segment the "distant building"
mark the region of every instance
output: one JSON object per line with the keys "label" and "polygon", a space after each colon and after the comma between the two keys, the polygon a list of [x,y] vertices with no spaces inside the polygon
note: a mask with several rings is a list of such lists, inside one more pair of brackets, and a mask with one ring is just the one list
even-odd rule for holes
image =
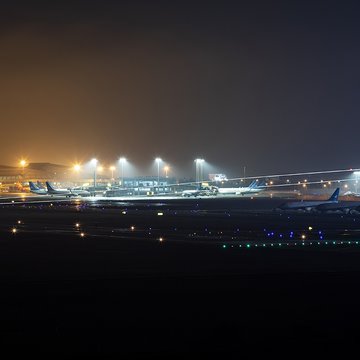
{"label": "distant building", "polygon": [[17,191],[26,190],[29,181],[46,181],[61,180],[67,177],[70,169],[66,166],[48,163],[30,163],[25,167],[15,167],[0,165],[0,191]]}
{"label": "distant building", "polygon": [[212,181],[219,182],[223,181],[227,181],[228,180],[226,175],[224,174],[209,174],[209,180]]}
{"label": "distant building", "polygon": [[140,177],[132,177],[124,178],[124,185],[113,186],[104,193],[105,196],[113,196],[136,195],[144,195],[165,194],[174,192],[174,185],[177,179],[173,178],[160,177],[158,182],[158,178],[154,176],[142,176]]}

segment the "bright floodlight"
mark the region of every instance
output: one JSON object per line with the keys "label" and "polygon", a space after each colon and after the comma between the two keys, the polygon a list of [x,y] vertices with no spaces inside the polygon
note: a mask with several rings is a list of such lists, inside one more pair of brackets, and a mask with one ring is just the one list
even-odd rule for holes
{"label": "bright floodlight", "polygon": [[91,161],[92,164],[95,165],[97,164],[98,160],[95,158],[94,157]]}
{"label": "bright floodlight", "polygon": [[119,162],[123,164],[124,163],[127,161],[125,157],[121,157],[119,160]]}
{"label": "bright floodlight", "polygon": [[162,159],[158,157],[154,160],[158,163],[162,162]]}
{"label": "bright floodlight", "polygon": [[110,166],[110,170],[113,171],[115,170],[115,166]]}
{"label": "bright floodlight", "polygon": [[27,163],[26,164],[26,160],[22,159],[23,160],[19,160],[21,161],[19,162],[21,167],[25,167]]}
{"label": "bright floodlight", "polygon": [[196,163],[202,163],[206,160],[199,158],[198,158],[194,160]]}
{"label": "bright floodlight", "polygon": [[360,175],[360,171],[354,171],[353,173],[354,175],[359,176]]}
{"label": "bright floodlight", "polygon": [[170,169],[170,168],[167,164],[164,168],[166,179],[168,177],[168,173]]}
{"label": "bright floodlight", "polygon": [[80,171],[81,166],[79,164],[75,164],[73,167],[73,170],[77,172]]}

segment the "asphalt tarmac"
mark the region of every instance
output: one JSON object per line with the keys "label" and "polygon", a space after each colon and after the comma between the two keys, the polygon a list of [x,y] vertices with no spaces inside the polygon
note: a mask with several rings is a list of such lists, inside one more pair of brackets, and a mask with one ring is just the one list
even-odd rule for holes
{"label": "asphalt tarmac", "polygon": [[0,222],[1,349],[5,352],[40,352],[74,357],[80,355],[106,357],[129,352],[174,354],[184,352],[232,352],[237,354],[280,346],[297,346],[301,343],[326,346],[357,341],[360,320],[358,283],[360,271],[360,216],[341,214],[311,214],[278,212],[273,210],[284,199],[175,199],[131,200],[31,198],[23,199],[1,199]]}

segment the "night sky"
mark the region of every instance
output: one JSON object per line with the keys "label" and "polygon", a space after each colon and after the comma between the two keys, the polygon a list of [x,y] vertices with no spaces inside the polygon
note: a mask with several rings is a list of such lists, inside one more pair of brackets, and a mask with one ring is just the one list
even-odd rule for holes
{"label": "night sky", "polygon": [[42,161],[69,164],[75,161],[86,161],[95,156],[109,164],[123,154],[139,166],[148,166],[157,155],[182,170],[192,171],[194,158],[201,156],[230,176],[242,175],[244,164],[249,174],[359,167],[360,97],[360,8],[350,1],[176,1],[90,1],[0,1],[0,105],[1,141],[0,164],[14,165],[22,155],[34,162]]}

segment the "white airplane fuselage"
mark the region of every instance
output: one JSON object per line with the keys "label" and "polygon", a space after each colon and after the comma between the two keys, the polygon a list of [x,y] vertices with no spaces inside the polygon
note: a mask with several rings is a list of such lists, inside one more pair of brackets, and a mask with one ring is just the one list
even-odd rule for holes
{"label": "white airplane fuselage", "polygon": [[218,191],[219,194],[238,194],[242,195],[249,194],[253,194],[258,193],[262,191],[262,189],[246,187],[240,187],[236,188],[219,188]]}

